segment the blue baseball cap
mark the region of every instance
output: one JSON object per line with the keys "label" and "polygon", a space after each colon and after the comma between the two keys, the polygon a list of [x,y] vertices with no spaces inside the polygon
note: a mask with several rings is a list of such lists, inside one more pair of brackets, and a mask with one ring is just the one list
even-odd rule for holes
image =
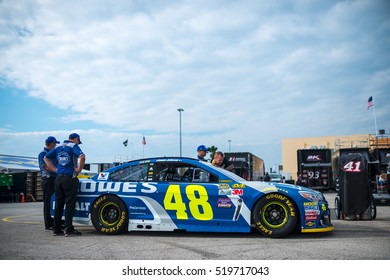
{"label": "blue baseball cap", "polygon": [[50,136],[44,141],[48,144],[52,143],[56,143],[59,144],[60,142],[56,140],[56,138],[52,136]]}
{"label": "blue baseball cap", "polygon": [[80,135],[76,133],[73,133],[69,135],[69,139],[73,139],[78,138],[79,140],[79,144],[82,144],[80,137]]}
{"label": "blue baseball cap", "polygon": [[208,152],[208,150],[205,145],[200,145],[199,147],[198,145],[197,151],[203,151]]}

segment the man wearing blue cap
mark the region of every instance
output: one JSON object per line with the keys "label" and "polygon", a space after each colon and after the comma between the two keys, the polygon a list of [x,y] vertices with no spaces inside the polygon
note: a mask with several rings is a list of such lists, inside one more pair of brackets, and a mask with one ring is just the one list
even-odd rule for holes
{"label": "man wearing blue cap", "polygon": [[205,145],[201,145],[200,146],[199,145],[197,149],[198,155],[197,157],[198,159],[199,160],[208,162],[207,161],[204,157],[205,157],[208,151],[208,150]]}
{"label": "man wearing blue cap", "polygon": [[[57,138],[50,136],[45,140],[45,146],[38,156],[39,167],[41,172],[43,195],[43,209],[45,229],[48,230],[53,230],[53,219],[50,214],[50,204],[51,198],[55,190],[55,179],[57,174],[49,170],[44,162],[44,158],[47,153],[54,148],[57,144],[61,143],[55,139]],[[57,166],[57,161],[53,159],[53,165]]]}
{"label": "man wearing blue cap", "polygon": [[[44,159],[49,169],[53,171],[56,170],[57,174],[55,182],[55,190],[56,198],[53,231],[53,235],[64,235],[64,233],[61,229],[61,218],[63,214],[64,207],[66,204],[65,223],[65,236],[69,236],[80,235],[81,233],[74,229],[72,222],[75,210],[77,190],[79,182],[77,176],[83,169],[86,157],[78,145],[82,143],[79,136],[76,132],[69,135],[69,140],[65,140],[62,145],[60,145],[48,152]],[[57,159],[58,164],[56,168],[52,162]]]}

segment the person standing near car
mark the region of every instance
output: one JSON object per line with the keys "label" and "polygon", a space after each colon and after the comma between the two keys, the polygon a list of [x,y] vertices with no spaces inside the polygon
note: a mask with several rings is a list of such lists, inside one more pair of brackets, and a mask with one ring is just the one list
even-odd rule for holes
{"label": "person standing near car", "polygon": [[[53,230],[53,219],[50,214],[50,206],[51,198],[55,190],[55,179],[57,174],[55,172],[48,170],[44,161],[44,158],[47,153],[54,148],[57,144],[61,143],[55,139],[57,138],[50,136],[46,139],[44,149],[39,153],[38,158],[39,166],[42,180],[43,198],[43,211],[45,230]],[[52,165],[57,166],[57,161],[55,158]]]}
{"label": "person standing near car", "polygon": [[214,156],[212,163],[214,166],[222,168],[226,170],[231,171],[234,169],[234,165],[229,161],[226,159],[224,153],[220,151],[217,151]]}
{"label": "person standing near car", "polygon": [[[61,219],[64,209],[65,204],[66,206],[65,221],[65,236],[80,235],[81,233],[74,229],[72,222],[75,210],[76,197],[79,180],[78,180],[77,176],[82,170],[84,166],[86,158],[79,146],[81,143],[80,136],[76,133],[69,134],[69,139],[64,141],[62,145],[60,145],[48,152],[44,158],[44,160],[48,168],[52,171],[56,170],[57,174],[55,182],[55,192],[56,196],[54,221],[53,230],[53,235],[64,235],[64,233],[61,229]],[[52,162],[57,159],[58,164],[56,168]]]}
{"label": "person standing near car", "polygon": [[199,146],[198,146],[197,150],[198,156],[197,154],[197,159],[201,161],[206,161],[207,163],[207,160],[203,157],[205,157],[208,151],[208,150],[205,145],[201,145]]}

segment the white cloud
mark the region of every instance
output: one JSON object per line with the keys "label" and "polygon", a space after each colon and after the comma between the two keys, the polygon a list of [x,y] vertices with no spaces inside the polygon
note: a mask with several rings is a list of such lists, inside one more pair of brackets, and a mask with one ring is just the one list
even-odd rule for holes
{"label": "white cloud", "polygon": [[[0,76],[20,88],[27,90],[28,94],[65,111],[61,121],[76,124],[80,121],[91,121],[99,127],[106,127],[109,135],[109,143],[121,143],[128,132],[139,138],[146,130],[152,143],[162,143],[154,148],[146,146],[151,155],[166,155],[177,147],[178,107],[184,108],[183,119],[187,155],[192,155],[194,147],[200,143],[221,146],[225,151],[230,138],[234,147],[265,155],[275,161],[280,160],[280,142],[282,138],[328,135],[365,133],[371,125],[370,120],[362,121],[367,112],[360,111],[369,95],[375,94],[378,100],[384,100],[388,90],[389,40],[382,35],[390,33],[390,25],[385,12],[389,7],[386,1],[362,1],[337,1],[314,4],[310,1],[230,1],[142,1],[138,3],[131,1],[1,1],[0,6]],[[92,129],[83,131],[95,151],[95,140],[105,133]],[[378,113],[385,128],[389,126],[389,111]],[[120,151],[107,148],[112,155]],[[39,138],[49,133],[41,132]]]}

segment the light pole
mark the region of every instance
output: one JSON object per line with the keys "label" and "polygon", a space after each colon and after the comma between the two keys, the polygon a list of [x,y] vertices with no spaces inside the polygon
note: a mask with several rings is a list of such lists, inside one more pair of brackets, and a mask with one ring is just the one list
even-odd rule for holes
{"label": "light pole", "polygon": [[179,112],[179,121],[180,137],[180,157],[182,157],[182,130],[181,117],[181,113],[185,110],[181,108],[180,108],[176,110],[180,111]]}
{"label": "light pole", "polygon": [[231,140],[228,140],[229,146],[229,152],[231,152]]}

